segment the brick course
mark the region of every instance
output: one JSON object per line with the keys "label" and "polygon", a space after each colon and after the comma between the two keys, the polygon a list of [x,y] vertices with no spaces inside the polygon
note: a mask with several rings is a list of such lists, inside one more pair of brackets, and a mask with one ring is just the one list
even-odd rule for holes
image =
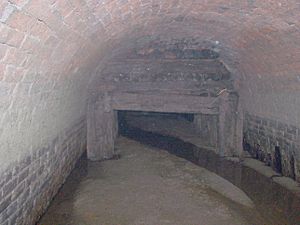
{"label": "brick course", "polygon": [[[282,166],[282,173],[284,176],[288,176],[300,181],[300,156],[299,152],[300,146],[299,139],[300,141],[300,128],[290,124],[283,123],[279,121],[265,118],[247,113],[246,113],[245,117],[244,126],[244,144],[249,145],[245,147],[251,153],[253,157],[256,157],[263,161],[267,161],[267,155],[270,154],[272,158],[272,162],[271,164],[274,168],[275,147],[279,147],[281,152],[282,160],[281,158]],[[294,160],[294,165],[291,165],[292,157]]]}
{"label": "brick course", "polygon": [[59,136],[50,144],[35,151],[18,162],[10,166],[4,173],[0,174],[0,224],[22,224],[27,225],[34,224],[45,211],[49,203],[74,167],[76,162],[86,149],[86,122],[85,118],[80,118],[74,125]]}

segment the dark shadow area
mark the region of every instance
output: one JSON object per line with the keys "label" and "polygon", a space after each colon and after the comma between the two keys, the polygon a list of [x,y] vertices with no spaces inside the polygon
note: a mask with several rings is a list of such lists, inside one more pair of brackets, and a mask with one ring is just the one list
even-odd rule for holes
{"label": "dark shadow area", "polygon": [[274,164],[275,170],[277,173],[282,173],[282,164],[281,160],[282,160],[280,149],[277,145],[275,148],[275,160]]}

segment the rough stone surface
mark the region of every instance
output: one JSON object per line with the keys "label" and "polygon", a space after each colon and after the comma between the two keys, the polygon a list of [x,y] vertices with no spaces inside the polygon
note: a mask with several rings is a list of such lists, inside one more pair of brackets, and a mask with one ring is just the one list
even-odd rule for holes
{"label": "rough stone surface", "polygon": [[127,81],[128,82],[150,82],[182,81],[186,80],[195,82],[200,86],[208,86],[216,83],[216,86],[224,86],[222,87],[230,86],[230,72],[226,69],[222,63],[217,60],[182,60],[178,58],[171,60],[162,59],[158,58],[154,59],[148,58],[144,58],[144,60],[137,58],[128,60],[124,59],[119,61],[109,63],[107,67],[103,69],[100,73],[104,81],[121,82]]}
{"label": "rough stone surface", "polygon": [[86,148],[86,125],[85,118],[81,118],[71,127],[60,135],[48,145],[31,153],[31,154],[17,162],[14,163],[0,175],[0,224],[23,224],[25,225],[34,224],[44,212],[52,199],[66,179],[70,172],[74,168],[75,164]]}
{"label": "rough stone surface", "polygon": [[277,147],[280,151],[281,159],[280,158],[282,170],[281,173],[285,176],[291,177],[296,180],[300,182],[300,162],[299,147],[300,149],[299,141],[300,129],[294,125],[288,124],[283,123],[279,121],[268,119],[247,113],[245,117],[244,132],[244,148],[252,154],[252,156],[263,161],[268,165],[273,167],[276,170],[275,148]]}

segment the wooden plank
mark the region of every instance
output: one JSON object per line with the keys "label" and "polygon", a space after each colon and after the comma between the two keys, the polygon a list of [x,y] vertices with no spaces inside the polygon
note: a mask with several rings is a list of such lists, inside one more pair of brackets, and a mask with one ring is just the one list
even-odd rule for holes
{"label": "wooden plank", "polygon": [[227,85],[220,82],[216,82],[214,81],[208,82],[204,85],[202,85],[198,82],[188,81],[167,81],[165,82],[111,82],[107,82],[103,83],[97,87],[98,91],[105,92],[115,91],[120,92],[128,92],[135,93],[133,92],[142,93],[150,93],[152,92],[157,93],[159,92],[163,94],[173,94],[196,95],[201,95],[205,92],[215,92],[216,89],[222,89],[227,87]]}
{"label": "wooden plank", "polygon": [[218,114],[218,99],[216,98],[208,97],[190,96],[170,94],[163,95],[157,94],[147,94],[125,93],[116,92],[112,94],[112,108],[116,110],[124,110],[141,111],[164,112],[187,113],[195,113],[214,114]]}

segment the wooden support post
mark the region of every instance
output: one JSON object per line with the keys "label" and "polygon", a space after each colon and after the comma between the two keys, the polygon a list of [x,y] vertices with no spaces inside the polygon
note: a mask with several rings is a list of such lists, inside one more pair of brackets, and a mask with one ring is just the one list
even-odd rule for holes
{"label": "wooden support post", "polygon": [[103,160],[112,158],[114,155],[114,142],[118,132],[117,129],[117,116],[115,111],[111,107],[111,97],[106,93],[96,98],[96,101],[91,100],[88,105],[87,126],[87,143],[87,153],[88,159],[93,160]]}
{"label": "wooden support post", "polygon": [[224,95],[220,96],[219,109],[219,127],[218,134],[219,132],[218,139],[218,154],[221,156],[237,156],[239,155],[237,147],[237,138],[236,134],[237,126],[237,109],[238,97],[236,93],[225,93]]}

